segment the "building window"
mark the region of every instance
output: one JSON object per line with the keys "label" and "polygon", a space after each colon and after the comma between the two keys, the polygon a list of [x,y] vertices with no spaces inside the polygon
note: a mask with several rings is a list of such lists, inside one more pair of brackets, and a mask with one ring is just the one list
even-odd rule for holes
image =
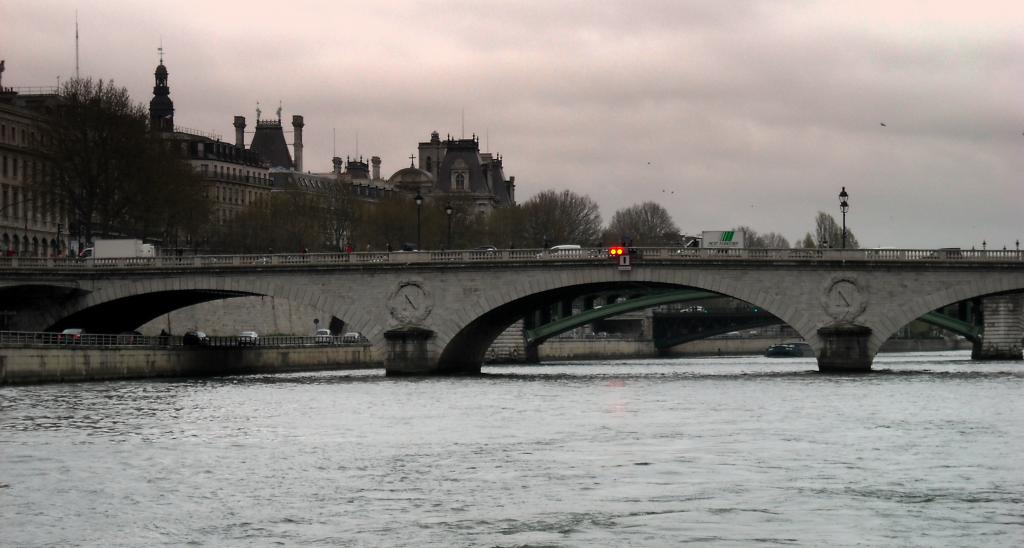
{"label": "building window", "polygon": [[429,155],[426,159],[426,171],[431,172],[432,170],[432,159]]}
{"label": "building window", "polygon": [[455,184],[455,190],[461,191],[466,189],[466,174],[463,172],[457,172],[454,174]]}

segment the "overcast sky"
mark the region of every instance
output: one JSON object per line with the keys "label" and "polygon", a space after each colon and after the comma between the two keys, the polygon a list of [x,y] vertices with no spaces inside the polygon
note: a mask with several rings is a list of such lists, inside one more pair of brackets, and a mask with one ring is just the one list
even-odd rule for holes
{"label": "overcast sky", "polygon": [[433,129],[454,136],[473,134],[481,135],[481,149],[503,154],[506,175],[515,175],[519,202],[542,190],[568,188],[597,200],[606,223],[616,209],[651,199],[665,206],[685,233],[744,225],[798,239],[811,228],[817,210],[839,215],[837,195],[844,184],[851,196],[848,223],[864,246],[933,247],[1012,246],[1024,233],[1024,1],[857,1],[844,2],[758,1],[569,2],[401,1],[92,1],[0,0],[0,59],[6,59],[3,86],[53,85],[74,73],[76,8],[79,22],[81,75],[115,79],[139,101],[149,103],[162,38],[177,125],[218,133],[233,142],[232,116],[245,115],[252,129],[257,101],[268,119],[282,102],[284,121],[304,114],[305,169],[330,171],[334,129],[338,156],[358,155],[381,155],[385,177],[404,166]]}

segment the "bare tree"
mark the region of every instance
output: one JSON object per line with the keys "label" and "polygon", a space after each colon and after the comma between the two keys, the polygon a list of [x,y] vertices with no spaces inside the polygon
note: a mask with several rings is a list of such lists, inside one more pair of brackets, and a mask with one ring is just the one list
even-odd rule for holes
{"label": "bare tree", "polygon": [[673,244],[679,240],[679,230],[670,215],[664,207],[654,202],[645,202],[616,211],[613,216],[606,232],[605,238],[607,242],[629,239],[636,245],[647,246],[653,246]]}
{"label": "bare tree", "polygon": [[790,241],[782,235],[776,232],[770,232],[762,235],[761,236],[765,248],[774,249],[786,249],[790,248]]}
{"label": "bare tree", "polygon": [[[815,232],[814,234],[816,247],[825,247],[838,248],[842,246],[843,231],[841,227],[830,214],[819,211],[815,219]],[[851,230],[847,226],[846,233],[846,248],[853,249],[859,248],[859,243]]]}
{"label": "bare tree", "polygon": [[303,192],[280,192],[271,194],[269,198],[249,206],[232,219],[211,242],[212,247],[225,251],[250,253],[255,252],[287,252],[296,253],[306,250],[323,250],[327,248],[327,241],[316,195]]}
{"label": "bare tree", "polygon": [[336,181],[327,187],[327,189],[318,202],[325,235],[330,248],[335,251],[342,249],[352,233],[358,221],[358,210],[349,185]]}
{"label": "bare tree", "polygon": [[487,241],[482,243],[508,248],[519,247],[527,247],[533,244],[525,239],[526,229],[527,224],[526,219],[527,212],[522,206],[516,205],[511,207],[496,209],[487,217],[484,230],[487,235]]}
{"label": "bare tree", "polygon": [[747,226],[740,226],[733,229],[733,231],[744,233],[745,242],[745,246],[749,248],[758,248],[785,249],[790,247],[789,241],[785,237],[778,233],[772,232],[760,234],[755,230]]}
{"label": "bare tree", "polygon": [[600,239],[602,221],[597,203],[587,196],[568,190],[559,191],[545,190],[529,199],[522,205],[525,217],[525,232],[523,240],[528,246],[539,247],[545,244],[555,244],[576,243],[584,245],[592,245]]}
{"label": "bare tree", "polygon": [[[156,237],[169,246],[183,245],[187,236],[195,239],[206,233],[211,217],[212,203],[207,195],[208,186],[201,176],[186,162],[180,157],[173,141],[167,141],[149,146],[147,161],[147,187],[136,192],[121,224],[122,232],[144,237]],[[160,165],[160,169],[151,169]]]}
{"label": "bare tree", "polygon": [[[126,89],[108,81],[76,78],[67,81],[61,87],[59,99],[48,113],[40,135],[40,146],[46,153],[47,169],[32,181],[36,189],[53,196],[68,207],[71,229],[88,242],[96,234],[127,234],[139,237],[162,237],[186,223],[188,211],[200,206],[196,200],[204,195],[198,192],[184,162],[162,137],[148,130],[148,111],[141,105],[132,101]],[[197,224],[203,215],[191,215]]]}
{"label": "bare tree", "polygon": [[813,237],[810,232],[807,232],[801,241],[799,245],[803,248],[813,248],[818,247]]}

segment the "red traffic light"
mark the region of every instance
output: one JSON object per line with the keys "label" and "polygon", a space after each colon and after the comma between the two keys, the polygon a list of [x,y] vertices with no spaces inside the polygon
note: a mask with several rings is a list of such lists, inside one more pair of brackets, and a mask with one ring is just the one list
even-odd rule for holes
{"label": "red traffic light", "polygon": [[618,257],[622,256],[626,254],[625,248],[621,246],[613,246],[608,249],[608,253],[609,257]]}

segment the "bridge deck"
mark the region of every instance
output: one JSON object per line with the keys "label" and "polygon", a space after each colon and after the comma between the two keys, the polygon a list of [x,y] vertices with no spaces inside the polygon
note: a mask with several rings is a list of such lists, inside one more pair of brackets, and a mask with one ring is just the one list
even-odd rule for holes
{"label": "bridge deck", "polygon": [[[451,265],[455,263],[507,263],[532,264],[550,262],[604,263],[610,261],[604,248],[592,248],[552,254],[540,249],[429,251],[413,252],[210,255],[83,259],[48,257],[0,257],[0,270],[34,270],[45,269],[79,271],[98,269],[201,269],[299,267],[331,267],[405,265]],[[801,263],[836,262],[847,263],[894,263],[921,265],[936,264],[1024,264],[1024,252],[1017,250],[1000,250],[840,249],[738,249],[726,250],[699,248],[638,248],[633,261],[695,263],[718,262]]]}

